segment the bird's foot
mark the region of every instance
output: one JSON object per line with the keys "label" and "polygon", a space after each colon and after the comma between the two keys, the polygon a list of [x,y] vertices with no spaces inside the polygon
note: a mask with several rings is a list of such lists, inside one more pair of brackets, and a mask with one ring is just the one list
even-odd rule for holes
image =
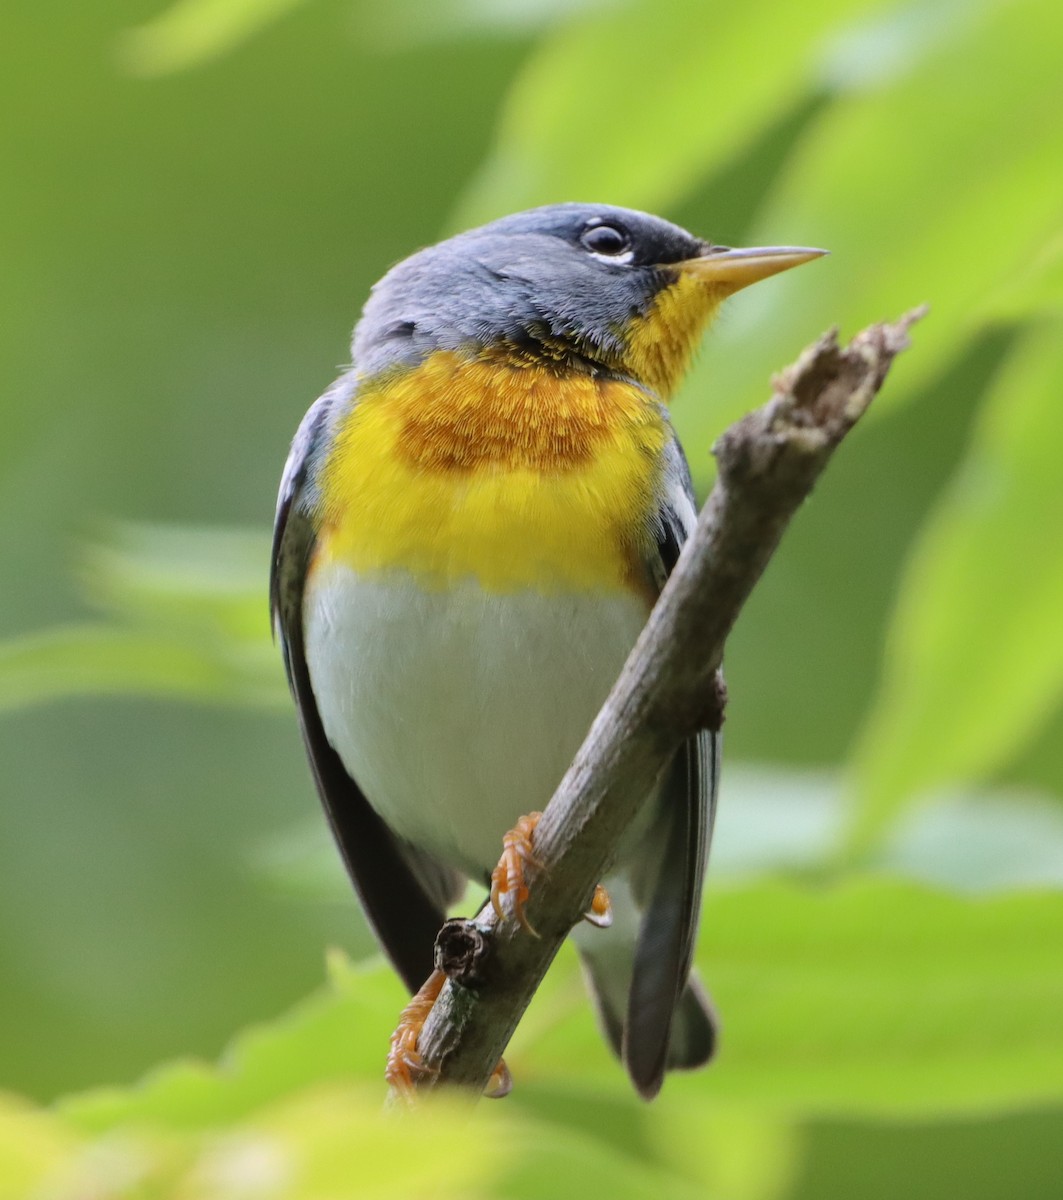
{"label": "bird's foot", "polygon": [[418,1083],[431,1074],[417,1048],[418,1039],[425,1022],[446,980],[444,972],[436,969],[402,1011],[397,1027],[391,1037],[384,1077],[399,1099],[411,1104]]}
{"label": "bird's foot", "polygon": [[[397,1027],[391,1037],[384,1078],[400,1101],[412,1106],[418,1083],[437,1072],[425,1064],[416,1045],[424,1025],[447,979],[444,971],[436,969],[402,1011]],[[500,1059],[484,1091],[485,1097],[501,1099],[511,1091],[514,1082],[504,1059]]]}
{"label": "bird's foot", "polygon": [[[503,897],[513,893],[513,912],[519,923],[533,935],[539,936],[527,919],[523,909],[530,894],[525,875],[525,866],[542,867],[533,854],[533,842],[534,832],[542,814],[534,812],[520,818],[515,826],[503,837],[503,853],[491,876],[490,902],[499,920],[504,920]],[[600,928],[608,928],[613,922],[613,911],[609,896],[603,885],[597,884],[589,910],[584,915],[585,920]]]}
{"label": "bird's foot", "polygon": [[542,814],[537,811],[520,818],[515,826],[503,837],[503,853],[491,876],[490,902],[499,920],[505,920],[502,902],[504,897],[513,893],[513,913],[520,925],[534,935],[538,935],[525,916],[524,908],[530,893],[525,877],[525,866],[540,867],[532,852],[534,831]]}

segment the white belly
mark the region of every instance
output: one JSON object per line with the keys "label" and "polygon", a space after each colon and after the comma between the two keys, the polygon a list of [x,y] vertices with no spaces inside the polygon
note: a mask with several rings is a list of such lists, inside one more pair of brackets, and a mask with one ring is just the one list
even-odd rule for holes
{"label": "white belly", "polygon": [[440,591],[425,591],[405,573],[367,579],[336,562],[313,574],[304,612],[308,666],[326,735],[373,806],[397,833],[474,877],[484,878],[498,860],[503,835],[521,814],[546,805],[615,680],[646,619],[646,608],[634,594],[615,592],[545,596],[529,592],[487,593],[472,581]]}

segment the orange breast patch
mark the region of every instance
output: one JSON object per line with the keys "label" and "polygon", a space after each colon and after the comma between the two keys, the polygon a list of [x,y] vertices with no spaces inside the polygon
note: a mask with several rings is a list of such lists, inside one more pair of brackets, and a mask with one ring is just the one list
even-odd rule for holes
{"label": "orange breast patch", "polygon": [[571,470],[589,463],[602,443],[612,438],[622,426],[633,427],[659,425],[644,395],[626,384],[577,372],[563,376],[541,366],[488,358],[469,361],[450,351],[432,355],[420,368],[386,386],[386,398],[399,427],[397,450],[420,469],[470,471],[489,466],[550,472]]}
{"label": "orange breast patch", "polygon": [[658,406],[636,385],[583,373],[560,374],[540,365],[469,358],[440,350],[414,370],[368,383],[342,424],[321,476],[323,553],[366,573],[401,568],[422,576],[428,587],[471,576],[495,592],[532,587],[547,591],[630,586],[651,531],[662,466],[662,452],[671,432]]}

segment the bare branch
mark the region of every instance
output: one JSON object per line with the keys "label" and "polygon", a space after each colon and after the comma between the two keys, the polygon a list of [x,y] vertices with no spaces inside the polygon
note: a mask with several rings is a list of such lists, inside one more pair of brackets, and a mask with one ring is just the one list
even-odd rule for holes
{"label": "bare branch", "polygon": [[[841,348],[832,329],[775,378],[772,399],[725,431],[714,447],[719,476],[692,535],[620,677],[536,829],[535,852],[542,869],[533,872],[526,914],[538,937],[511,921],[499,923],[488,906],[475,922],[476,937],[464,922],[457,942],[451,925],[442,959],[451,961],[450,977],[421,1034],[418,1047],[429,1070],[422,1086],[461,1085],[481,1092],[564,937],[589,906],[595,884],[606,872],[621,836],[678,746],[700,728],[719,728],[724,703],[718,673],[727,636],[790,521],[838,445],[867,408],[883,382],[894,357],[908,345],[907,330],[926,310],[917,308],[894,323],[874,324]],[[462,986],[460,979],[475,979],[477,987]]]}

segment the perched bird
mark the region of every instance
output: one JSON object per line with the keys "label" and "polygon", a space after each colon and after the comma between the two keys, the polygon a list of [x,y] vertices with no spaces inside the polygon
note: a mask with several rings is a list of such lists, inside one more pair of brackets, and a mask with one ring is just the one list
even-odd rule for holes
{"label": "perched bird", "polygon": [[[517,213],[420,251],[392,268],[373,289],[352,338],[353,365],[310,408],[296,434],[281,483],[270,582],[273,615],[316,784],[355,887],[378,938],[412,992],[432,973],[434,936],[468,878],[487,883],[510,827],[548,801],[605,700],[696,518],[689,471],[664,405],[680,379],[705,326],[728,294],[824,253],[790,246],[735,250],[713,245],[657,217],[612,206],[568,203]],[[718,779],[719,735],[702,734],[677,754],[625,837],[607,884],[615,917],[608,930],[582,925],[574,931],[605,1034],[643,1096],[657,1094],[666,1069],[697,1067],[711,1056],[716,1038],[713,1012],[691,966]]]}

